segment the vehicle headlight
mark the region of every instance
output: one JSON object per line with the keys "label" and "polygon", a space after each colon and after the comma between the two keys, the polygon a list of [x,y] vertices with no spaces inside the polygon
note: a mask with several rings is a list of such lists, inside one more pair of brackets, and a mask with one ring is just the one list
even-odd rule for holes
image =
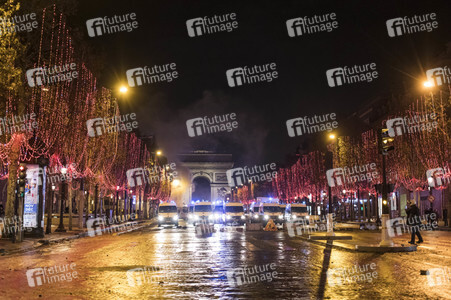
{"label": "vehicle headlight", "polygon": [[283,219],[283,216],[281,215],[278,216],[279,219]]}
{"label": "vehicle headlight", "polygon": [[175,215],[173,218],[173,220],[178,220],[179,219],[178,215]]}
{"label": "vehicle headlight", "polygon": [[194,217],[195,220],[198,220],[199,218],[198,214],[197,216],[196,214]]}
{"label": "vehicle headlight", "polygon": [[264,219],[267,219],[265,220],[269,219],[269,216],[268,215],[264,215]]}
{"label": "vehicle headlight", "polygon": [[295,219],[298,217],[295,215],[293,215],[292,218]]}
{"label": "vehicle headlight", "polygon": [[162,216],[158,216],[158,220],[161,221],[165,220],[164,219],[164,217]]}
{"label": "vehicle headlight", "polygon": [[243,215],[242,214],[241,219],[245,219],[245,216]]}
{"label": "vehicle headlight", "polygon": [[259,215],[255,215],[254,218],[257,219],[259,218]]}
{"label": "vehicle headlight", "polygon": [[213,219],[215,217],[213,215],[209,215],[208,217],[209,219]]}

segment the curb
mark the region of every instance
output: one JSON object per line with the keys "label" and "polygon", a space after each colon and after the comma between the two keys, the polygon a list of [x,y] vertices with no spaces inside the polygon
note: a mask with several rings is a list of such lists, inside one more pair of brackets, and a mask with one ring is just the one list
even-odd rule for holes
{"label": "curb", "polygon": [[311,239],[307,237],[299,236],[295,236],[299,239],[312,243],[323,246],[332,246],[332,248],[353,252],[364,252],[381,253],[412,252],[417,251],[417,245],[409,246],[401,246],[401,245],[394,247],[382,247],[375,245],[366,245],[344,246],[333,244],[329,244],[326,242],[322,242],[319,240]]}
{"label": "curb", "polygon": [[398,252],[396,253],[403,252],[412,252],[417,251],[417,247],[416,245],[406,246],[400,245],[388,246],[368,245],[356,245],[356,251],[359,252],[383,253],[393,253]]}
{"label": "curb", "polygon": [[[88,232],[84,231],[71,236],[52,239],[45,239],[37,240],[33,245],[29,247],[11,251],[4,250],[4,252],[0,253],[0,256],[3,256],[23,253],[35,250],[43,246],[62,243],[64,242],[73,240],[81,238],[88,237]],[[115,235],[119,235],[132,232],[143,228],[148,227],[155,225],[155,224],[151,219],[149,224],[142,226],[138,226],[128,230],[121,232],[114,233]],[[140,221],[136,221],[138,225],[147,221],[141,220]],[[110,227],[102,229],[102,232],[110,230]]]}
{"label": "curb", "polygon": [[297,236],[298,239],[303,239],[301,240],[307,241],[311,243],[323,246],[326,246],[331,245],[332,247],[333,248],[343,250],[345,251],[356,252],[356,249],[351,247],[347,247],[334,244],[327,244],[327,242],[322,242],[318,240],[314,240],[307,238],[309,237]]}

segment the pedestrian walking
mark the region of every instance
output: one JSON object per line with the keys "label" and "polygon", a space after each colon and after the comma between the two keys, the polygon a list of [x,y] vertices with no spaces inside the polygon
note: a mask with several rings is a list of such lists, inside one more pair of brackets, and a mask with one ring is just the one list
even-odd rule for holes
{"label": "pedestrian walking", "polygon": [[422,243],[423,239],[420,233],[420,227],[421,223],[420,216],[420,212],[414,201],[410,201],[410,206],[406,209],[407,217],[407,222],[411,229],[411,240],[408,242],[411,244],[415,244],[415,234],[419,239],[418,243]]}

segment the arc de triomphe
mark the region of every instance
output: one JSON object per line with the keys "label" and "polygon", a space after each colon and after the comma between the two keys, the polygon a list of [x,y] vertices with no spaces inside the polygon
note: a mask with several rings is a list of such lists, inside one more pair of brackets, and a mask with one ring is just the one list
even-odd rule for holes
{"label": "arc de triomphe", "polygon": [[177,200],[178,205],[188,204],[193,200],[198,200],[191,197],[194,191],[194,181],[198,178],[206,179],[210,185],[210,201],[225,200],[228,194],[229,195],[231,190],[228,184],[226,174],[226,170],[233,168],[232,154],[219,154],[211,151],[199,150],[190,153],[180,154],[178,156],[178,160],[179,162],[177,170],[180,177],[185,184]]}

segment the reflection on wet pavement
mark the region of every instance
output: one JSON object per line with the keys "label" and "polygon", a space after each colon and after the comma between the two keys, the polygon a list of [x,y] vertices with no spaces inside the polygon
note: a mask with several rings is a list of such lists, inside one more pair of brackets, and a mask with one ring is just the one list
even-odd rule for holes
{"label": "reflection on wet pavement", "polygon": [[[416,257],[405,254],[369,254],[338,250],[291,238],[282,232],[249,232],[217,231],[210,237],[202,238],[195,235],[194,227],[184,229],[162,228],[148,228],[140,231],[119,236],[103,236],[81,239],[49,247],[22,255],[3,257],[0,262],[2,291],[0,295],[24,297],[41,294],[47,299],[66,297],[107,299],[221,299],[230,298],[265,299],[383,299],[418,297],[437,299],[445,297],[446,284],[431,291],[426,277],[419,274]],[[30,269],[68,263],[75,263],[79,277],[69,282],[63,281],[56,284],[47,284],[31,288],[27,285],[26,270]],[[373,263],[378,276],[372,280],[362,277],[356,281],[341,278],[338,271],[351,270],[353,266],[365,266]],[[327,275],[331,270],[336,272],[333,278]]]}

